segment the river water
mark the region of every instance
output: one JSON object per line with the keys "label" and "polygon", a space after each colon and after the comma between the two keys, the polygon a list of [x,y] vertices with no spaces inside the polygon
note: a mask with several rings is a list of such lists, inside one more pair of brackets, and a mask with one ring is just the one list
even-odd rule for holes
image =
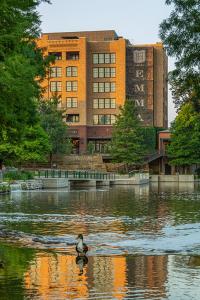
{"label": "river water", "polygon": [[[169,184],[134,186],[122,186],[98,189],[73,190],[61,189],[60,190],[15,192],[10,195],[0,195],[0,262],[0,299],[36,299],[40,300],[85,299],[160,299],[183,300],[200,299],[200,187],[192,184]],[[87,257],[77,258],[75,248],[76,237],[79,233],[83,234],[89,249]]]}

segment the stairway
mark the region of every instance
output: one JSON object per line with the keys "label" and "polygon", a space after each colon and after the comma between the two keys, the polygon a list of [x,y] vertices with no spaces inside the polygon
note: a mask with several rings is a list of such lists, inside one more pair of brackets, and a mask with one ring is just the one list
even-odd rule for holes
{"label": "stairway", "polygon": [[64,155],[54,155],[53,158],[53,163],[57,169],[74,170],[94,170],[99,171],[106,172],[106,166],[103,162],[102,156],[100,155],[68,155],[70,156]]}

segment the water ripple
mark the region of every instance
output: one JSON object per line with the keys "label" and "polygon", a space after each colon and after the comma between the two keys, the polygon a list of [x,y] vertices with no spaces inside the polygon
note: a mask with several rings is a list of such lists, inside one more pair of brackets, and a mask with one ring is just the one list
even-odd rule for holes
{"label": "water ripple", "polygon": [[[92,233],[86,236],[85,235],[85,240],[89,247],[89,255],[110,255],[133,254],[151,254],[155,255],[168,254],[191,254],[200,255],[200,237],[199,233],[200,227],[200,223],[196,224],[181,225],[177,226],[164,228],[162,232],[151,234],[146,234],[142,232],[135,231],[126,233],[106,232]],[[29,234],[18,231],[9,230],[5,228],[1,228],[0,234],[0,238],[9,242],[21,244],[22,246],[26,245],[27,247],[43,249],[55,249],[58,251],[64,251],[74,254],[75,250],[76,235],[65,235],[59,236],[43,235]]]}

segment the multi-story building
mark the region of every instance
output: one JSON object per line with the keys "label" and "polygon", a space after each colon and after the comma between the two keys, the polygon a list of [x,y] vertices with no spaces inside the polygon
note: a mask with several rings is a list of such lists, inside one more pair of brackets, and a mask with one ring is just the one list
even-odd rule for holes
{"label": "multi-story building", "polygon": [[56,95],[60,97],[61,101],[61,107],[66,110],[66,116],[65,120],[69,127],[68,131],[73,142],[76,153],[82,153],[86,152],[88,143],[93,142],[96,152],[104,152],[107,142],[111,139],[112,131],[112,126],[115,122],[117,113],[119,115],[119,107],[123,105],[127,97],[131,98],[140,107],[139,112],[139,116],[144,125],[167,128],[167,61],[164,49],[162,44],[144,45],[136,46],[131,45],[129,41],[119,36],[112,30],[106,31],[73,32],[53,33],[44,33],[38,41],[38,46],[42,48],[45,55],[55,55],[55,63],[51,65],[48,77],[43,81],[44,94],[44,98],[48,99]]}

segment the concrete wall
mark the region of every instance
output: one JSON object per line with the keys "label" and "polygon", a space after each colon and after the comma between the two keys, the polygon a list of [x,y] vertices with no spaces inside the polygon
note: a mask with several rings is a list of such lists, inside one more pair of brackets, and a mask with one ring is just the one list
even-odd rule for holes
{"label": "concrete wall", "polygon": [[43,188],[47,188],[45,189],[52,188],[59,188],[68,187],[69,184],[68,179],[64,178],[43,178],[45,179],[41,179],[43,184]]}
{"label": "concrete wall", "polygon": [[150,177],[150,181],[153,182],[194,182],[194,175],[151,175]]}
{"label": "concrete wall", "polygon": [[126,175],[118,175],[114,181],[111,181],[111,184],[114,185],[139,185],[149,183],[149,174],[147,173],[143,173],[139,174],[135,174],[133,177],[129,177]]}

